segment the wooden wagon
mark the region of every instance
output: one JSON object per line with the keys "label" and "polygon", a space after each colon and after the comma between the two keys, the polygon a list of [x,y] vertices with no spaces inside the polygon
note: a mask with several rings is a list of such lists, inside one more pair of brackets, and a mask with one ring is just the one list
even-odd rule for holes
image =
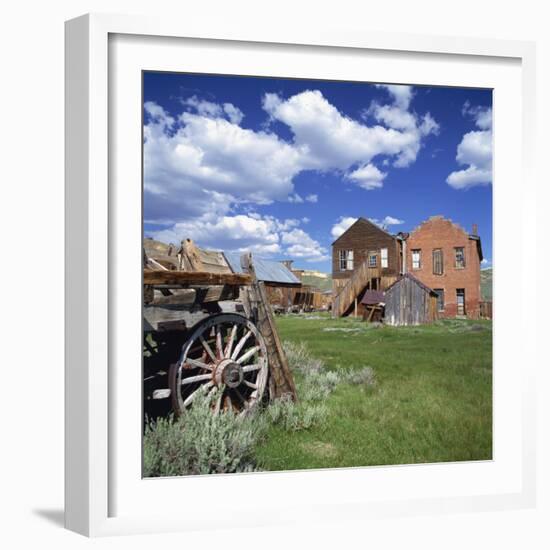
{"label": "wooden wagon", "polygon": [[145,414],[152,417],[173,412],[180,414],[190,407],[201,391],[214,394],[214,412],[229,410],[242,415],[250,412],[265,400],[286,396],[295,399],[295,385],[276,328],[266,292],[266,285],[296,284],[291,281],[264,280],[257,274],[251,254],[242,255],[239,266],[229,262],[222,252],[200,250],[189,240],[184,241],[179,250],[151,240],[145,242],[143,279],[144,357],[143,365]]}

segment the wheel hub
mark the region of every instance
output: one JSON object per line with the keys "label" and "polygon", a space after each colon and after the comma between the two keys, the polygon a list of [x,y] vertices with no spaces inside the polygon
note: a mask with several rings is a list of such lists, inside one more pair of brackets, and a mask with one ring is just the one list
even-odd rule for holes
{"label": "wheel hub", "polygon": [[218,363],[214,372],[214,380],[217,386],[224,384],[230,388],[236,388],[241,384],[244,378],[244,374],[241,365],[230,359],[226,359]]}

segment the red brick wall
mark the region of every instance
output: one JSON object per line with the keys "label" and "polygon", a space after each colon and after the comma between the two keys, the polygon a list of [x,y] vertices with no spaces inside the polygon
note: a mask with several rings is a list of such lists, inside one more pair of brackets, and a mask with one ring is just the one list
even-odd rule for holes
{"label": "red brick wall", "polygon": [[[457,313],[457,306],[456,289],[465,289],[465,301],[466,313],[469,318],[479,318],[480,288],[480,260],[475,239],[471,239],[463,229],[449,220],[436,216],[424,222],[412,232],[406,242],[406,254],[407,270],[432,289],[444,289],[445,311],[438,313],[440,317],[455,317]],[[444,269],[442,275],[433,275],[432,253],[435,248],[442,248]],[[466,267],[462,269],[455,267],[455,247],[464,247]],[[412,249],[421,249],[421,269],[412,269]]]}

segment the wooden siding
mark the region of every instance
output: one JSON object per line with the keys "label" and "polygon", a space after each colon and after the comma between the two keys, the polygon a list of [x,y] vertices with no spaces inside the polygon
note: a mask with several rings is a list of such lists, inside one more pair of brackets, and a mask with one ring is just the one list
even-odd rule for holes
{"label": "wooden siding", "polygon": [[410,325],[418,325],[432,322],[437,319],[437,297],[423,288],[415,281],[411,278],[403,277],[387,290],[385,296],[385,313],[384,317],[385,323],[395,326]]}
{"label": "wooden siding", "polygon": [[380,280],[380,289],[384,289],[395,281],[395,277],[387,276],[381,276],[381,270],[378,268],[370,268],[364,263],[352,273],[353,275],[333,298],[332,313],[332,317],[339,317],[347,314],[352,306],[358,305],[365,290],[371,286],[373,280]]}
{"label": "wooden siding", "polygon": [[[377,264],[376,268],[380,270],[382,276],[398,275],[401,267],[401,258],[399,242],[396,238],[364,218],[359,218],[354,224],[333,243],[332,252],[332,268],[334,288],[338,288],[339,284],[335,281],[350,278],[355,270],[366,262],[370,251],[377,253]],[[340,250],[353,250],[354,260],[354,270],[340,270],[339,259]],[[388,248],[388,268],[380,268],[380,248]]]}

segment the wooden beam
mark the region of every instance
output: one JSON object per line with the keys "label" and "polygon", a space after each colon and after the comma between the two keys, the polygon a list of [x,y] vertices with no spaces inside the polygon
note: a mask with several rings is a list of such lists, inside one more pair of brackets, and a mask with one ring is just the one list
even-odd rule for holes
{"label": "wooden beam", "polygon": [[250,275],[253,280],[251,286],[245,289],[243,296],[247,313],[256,318],[256,323],[266,342],[270,377],[270,392],[272,397],[289,397],[295,402],[297,398],[296,390],[292,373],[289,367],[285,353],[277,331],[271,307],[268,300],[264,283],[257,280],[251,254],[244,254],[241,258],[241,265]]}
{"label": "wooden beam", "polygon": [[184,241],[182,241],[182,245],[181,252],[184,258],[188,263],[191,271],[203,271],[204,269],[203,263],[199,253],[199,251],[191,239],[187,239]]}
{"label": "wooden beam", "polygon": [[251,276],[247,274],[229,273],[222,273],[178,271],[144,271],[143,278],[143,284],[148,285],[175,285],[179,286],[192,285],[246,285],[251,284],[252,280]]}

